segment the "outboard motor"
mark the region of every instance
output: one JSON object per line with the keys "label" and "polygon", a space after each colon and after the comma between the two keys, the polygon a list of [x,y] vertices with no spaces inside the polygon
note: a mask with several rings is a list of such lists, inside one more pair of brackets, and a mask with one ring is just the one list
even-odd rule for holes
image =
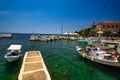
{"label": "outboard motor", "polygon": [[86,52],[92,51],[91,50],[91,48],[90,47],[86,47]]}

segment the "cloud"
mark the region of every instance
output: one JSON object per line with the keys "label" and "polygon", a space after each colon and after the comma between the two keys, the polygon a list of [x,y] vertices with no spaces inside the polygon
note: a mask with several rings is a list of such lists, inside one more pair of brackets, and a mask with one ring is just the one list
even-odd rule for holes
{"label": "cloud", "polygon": [[10,13],[7,11],[0,11],[0,15],[4,15]]}

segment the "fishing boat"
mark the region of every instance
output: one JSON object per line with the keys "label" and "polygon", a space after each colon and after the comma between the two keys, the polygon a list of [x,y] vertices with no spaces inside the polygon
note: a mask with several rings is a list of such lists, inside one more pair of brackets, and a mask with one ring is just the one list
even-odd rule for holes
{"label": "fishing boat", "polygon": [[9,53],[5,54],[4,58],[9,62],[12,62],[18,59],[19,59],[19,58],[21,55],[21,50],[20,50],[22,46],[23,45],[15,45],[14,44],[10,45],[10,46],[7,50],[9,51],[7,52]]}
{"label": "fishing boat", "polygon": [[102,64],[110,66],[119,67],[120,67],[120,63],[119,58],[120,60],[119,56],[119,53],[117,52],[111,52],[113,51],[109,52],[111,51],[106,51],[102,50],[98,47],[88,46],[84,49],[80,46],[76,46],[76,50],[79,54],[81,56],[84,58],[88,59],[88,60],[96,62]]}
{"label": "fishing boat", "polygon": [[[98,43],[98,42],[91,40],[93,41],[86,40],[88,41],[83,40],[85,41],[79,41],[78,39],[78,45],[77,47],[76,45],[76,50],[79,54],[80,55],[84,58],[85,58],[98,63],[111,66],[120,67],[120,56],[119,58],[120,54],[120,50],[119,52],[120,48],[119,44],[112,44],[108,45],[108,44],[101,42],[103,43]],[[87,43],[87,45],[85,46],[79,46],[79,45],[83,43]],[[92,44],[89,44],[90,43]]]}
{"label": "fishing boat", "polygon": [[101,47],[103,49],[108,49],[109,50],[113,49],[118,51],[120,55],[120,42],[109,42],[105,41],[107,42],[101,42],[100,48]]}
{"label": "fishing boat", "polygon": [[113,44],[120,44],[120,42],[116,41],[108,40],[101,40],[102,43]]}

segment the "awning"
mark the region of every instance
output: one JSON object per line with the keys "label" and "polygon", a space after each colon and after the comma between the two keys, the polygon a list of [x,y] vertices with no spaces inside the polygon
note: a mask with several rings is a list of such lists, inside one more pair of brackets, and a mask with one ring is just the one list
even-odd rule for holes
{"label": "awning", "polygon": [[23,45],[10,45],[10,47],[6,50],[20,50],[22,46]]}
{"label": "awning", "polygon": [[77,41],[81,42],[92,42],[92,40],[85,40],[80,39],[80,40]]}
{"label": "awning", "polygon": [[66,32],[63,34],[70,35],[73,33],[67,32]]}
{"label": "awning", "polygon": [[66,32],[63,34],[68,35],[78,35],[80,34],[74,33]]}
{"label": "awning", "polygon": [[103,31],[99,31],[96,33],[103,34]]}
{"label": "awning", "polygon": [[117,34],[117,32],[112,32],[113,34]]}

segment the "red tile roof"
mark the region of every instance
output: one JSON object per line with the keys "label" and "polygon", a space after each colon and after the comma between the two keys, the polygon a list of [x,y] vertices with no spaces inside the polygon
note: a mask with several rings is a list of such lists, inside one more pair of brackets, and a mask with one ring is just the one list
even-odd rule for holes
{"label": "red tile roof", "polygon": [[105,22],[101,22],[101,24],[120,24],[120,22],[116,22],[108,21],[103,21]]}

